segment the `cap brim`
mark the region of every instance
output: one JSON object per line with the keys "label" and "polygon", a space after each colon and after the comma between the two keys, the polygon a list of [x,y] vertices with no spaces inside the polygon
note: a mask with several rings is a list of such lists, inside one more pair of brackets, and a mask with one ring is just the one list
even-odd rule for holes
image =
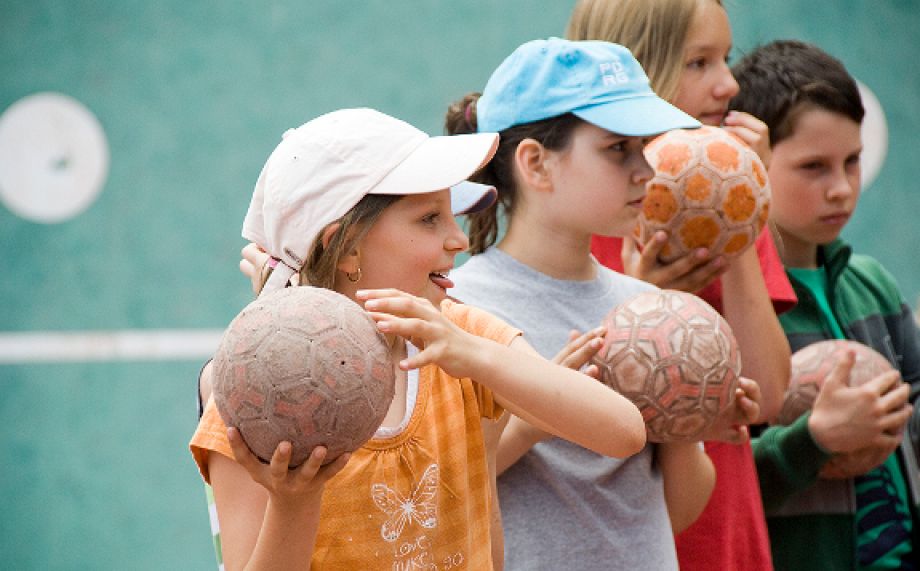
{"label": "cap brim", "polygon": [[493,186],[467,181],[463,181],[450,187],[451,203],[452,212],[456,215],[462,215],[477,212],[491,206],[495,201],[497,197],[497,190]]}
{"label": "cap brim", "polygon": [[427,193],[450,188],[467,179],[491,159],[498,147],[498,133],[478,133],[461,135],[429,137],[404,160],[384,177],[369,193],[374,194],[401,195]]}
{"label": "cap brim", "polygon": [[659,134],[675,129],[693,129],[703,126],[699,121],[657,96],[648,95],[621,99],[575,110],[573,114],[586,121],[611,132],[626,136],[647,136]]}

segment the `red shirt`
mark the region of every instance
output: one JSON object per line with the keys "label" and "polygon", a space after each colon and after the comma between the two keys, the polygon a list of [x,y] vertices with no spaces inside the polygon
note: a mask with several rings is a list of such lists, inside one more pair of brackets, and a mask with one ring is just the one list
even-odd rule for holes
{"label": "red shirt", "polygon": [[[739,445],[717,442],[705,442],[705,449],[716,469],[716,484],[710,500],[700,517],[687,529],[675,537],[679,564],[682,571],[692,570],[709,571],[717,569],[755,571],[769,571],[773,569],[768,535],[753,455],[750,443]],[[755,243],[766,286],[775,310],[779,314],[791,309],[797,301],[769,231],[761,232]],[[592,240],[592,252],[600,263],[617,271],[623,271],[621,255],[622,239],[596,236]],[[722,308],[721,283],[718,279],[697,294],[721,312]]]}

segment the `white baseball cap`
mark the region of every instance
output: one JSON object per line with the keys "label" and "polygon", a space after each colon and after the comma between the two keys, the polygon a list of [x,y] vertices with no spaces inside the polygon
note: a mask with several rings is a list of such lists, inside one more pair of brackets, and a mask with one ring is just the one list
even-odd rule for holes
{"label": "white baseball cap", "polygon": [[372,109],[362,108],[334,111],[316,118],[295,129],[288,130],[265,164],[255,186],[251,203],[243,224],[242,237],[262,246],[268,254],[280,261],[261,293],[283,288],[294,273],[299,272],[315,239],[326,226],[342,217],[367,194],[396,195],[420,194],[451,188],[451,204],[454,214],[474,212],[490,206],[498,196],[495,187],[465,181],[491,159],[498,146],[498,134],[490,133],[432,137],[405,122]]}

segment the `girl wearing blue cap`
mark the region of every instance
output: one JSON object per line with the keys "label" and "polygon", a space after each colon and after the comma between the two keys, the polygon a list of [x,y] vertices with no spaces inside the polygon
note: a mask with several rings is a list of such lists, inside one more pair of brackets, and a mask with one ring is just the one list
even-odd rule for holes
{"label": "girl wearing blue cap", "polygon": [[[590,253],[591,234],[626,235],[634,227],[652,171],[641,152],[647,138],[671,129],[699,127],[699,122],[658,97],[651,89],[643,70],[627,48],[606,42],[574,42],[555,38],[529,42],[519,47],[492,74],[481,97],[468,96],[448,110],[447,125],[449,133],[500,131],[500,145],[492,162],[475,178],[495,186],[508,223],[504,236],[493,246],[498,235],[497,206],[470,216],[471,259],[453,273],[456,298],[483,308],[522,329],[531,345],[548,358],[570,343],[600,347],[596,326],[609,309],[635,294],[655,287],[600,266]],[[502,436],[498,488],[505,534],[507,569],[678,569],[672,532],[691,523],[705,506],[715,481],[713,467],[698,443],[670,443],[650,446],[627,460],[607,459],[569,442],[547,435],[513,416]],[[738,400],[742,414],[757,416],[757,402],[741,394]],[[742,379],[745,390],[757,391],[751,380]],[[571,331],[592,331],[577,338]]]}

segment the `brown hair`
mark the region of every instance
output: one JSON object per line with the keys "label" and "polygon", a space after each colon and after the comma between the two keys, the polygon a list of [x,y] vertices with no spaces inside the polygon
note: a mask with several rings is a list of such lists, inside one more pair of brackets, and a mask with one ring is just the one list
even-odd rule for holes
{"label": "brown hair", "polygon": [[[514,176],[514,155],[519,144],[526,139],[535,140],[548,150],[558,151],[568,147],[573,130],[583,121],[570,113],[538,121],[513,126],[500,132],[499,146],[492,160],[470,180],[494,186],[498,191],[498,198],[492,206],[476,213],[468,215],[470,251],[473,255],[481,253],[494,243],[498,236],[498,210],[500,204],[506,217],[513,216],[517,194]],[[473,133],[477,132],[476,104],[481,94],[472,92],[449,106],[445,119],[445,131],[450,135]]]}
{"label": "brown hair", "polygon": [[571,40],[599,40],[617,43],[629,49],[640,63],[648,76],[653,90],[665,100],[673,101],[677,94],[680,77],[684,68],[684,46],[692,20],[701,1],[714,1],[721,6],[721,0],[580,0],[573,10],[566,31],[566,37]]}
{"label": "brown hair", "polygon": [[[327,245],[323,246],[323,233],[317,236],[308,254],[304,265],[299,274],[299,284],[334,289],[337,265],[342,256],[352,251],[364,237],[385,209],[400,199],[402,195],[379,195],[367,194],[355,206],[336,222],[340,225],[332,235]],[[271,272],[264,273],[259,290],[263,287]]]}
{"label": "brown hair", "polygon": [[796,40],[778,40],[758,47],[739,61],[732,69],[741,89],[729,104],[729,108],[750,113],[764,121],[769,129],[771,147],[793,134],[798,119],[804,111],[817,108],[839,114],[861,124],[865,114],[857,83],[841,61],[814,45]]}

